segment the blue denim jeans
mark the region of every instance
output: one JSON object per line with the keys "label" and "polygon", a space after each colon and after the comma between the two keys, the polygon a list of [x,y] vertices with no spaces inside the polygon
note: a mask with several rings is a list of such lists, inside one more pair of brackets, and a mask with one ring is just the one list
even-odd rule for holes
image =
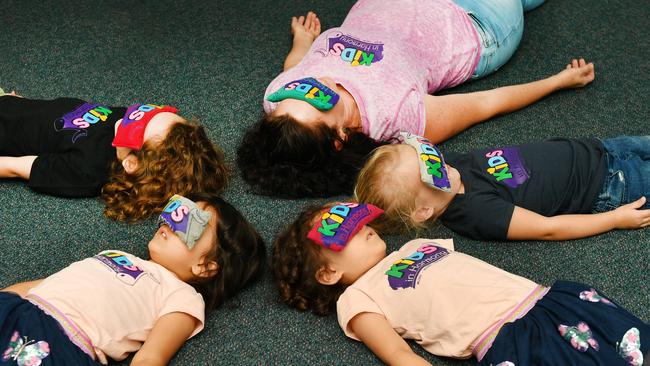
{"label": "blue denim jeans", "polygon": [[478,33],[481,44],[481,53],[479,62],[471,78],[476,79],[493,73],[508,61],[514,53],[518,46],[522,37],[524,25],[524,12],[533,9],[542,4],[545,0],[453,0],[456,4],[466,10],[472,22]]}
{"label": "blue denim jeans", "polygon": [[644,209],[650,208],[650,136],[622,136],[603,140],[607,170],[603,187],[593,206],[593,212],[603,212],[613,210],[620,206],[634,201],[645,195],[648,200],[644,205]]}

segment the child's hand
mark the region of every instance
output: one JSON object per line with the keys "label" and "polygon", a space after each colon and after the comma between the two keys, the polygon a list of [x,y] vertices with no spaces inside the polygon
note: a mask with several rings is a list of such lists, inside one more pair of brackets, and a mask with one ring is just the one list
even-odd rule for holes
{"label": "child's hand", "polygon": [[593,81],[595,77],[594,68],[594,63],[588,63],[582,58],[578,60],[574,58],[571,63],[567,65],[565,69],[555,76],[560,79],[560,88],[562,89],[583,87]]}
{"label": "child's hand", "polygon": [[314,12],[309,11],[306,16],[292,17],[291,27],[291,31],[294,37],[294,43],[298,42],[305,43],[309,45],[320,35],[321,29],[320,21]]}
{"label": "child's hand", "polygon": [[617,216],[617,228],[622,229],[634,229],[646,227],[650,225],[650,209],[638,209],[645,204],[646,198],[643,196],[635,201],[617,208],[614,212]]}

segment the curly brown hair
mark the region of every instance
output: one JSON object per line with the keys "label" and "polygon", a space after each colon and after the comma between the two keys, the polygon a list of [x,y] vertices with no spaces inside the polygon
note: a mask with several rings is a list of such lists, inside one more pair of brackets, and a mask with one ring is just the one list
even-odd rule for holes
{"label": "curly brown hair", "polygon": [[322,247],[306,237],[311,228],[315,219],[327,206],[309,207],[299,215],[298,219],[283,230],[275,240],[272,251],[272,272],[279,291],[281,301],[290,306],[303,311],[310,310],[319,315],[326,315],[334,311],[336,302],[346,286],[338,283],[334,285],[325,285],[318,282],[316,278],[316,273],[326,262],[321,253]]}
{"label": "curly brown hair", "polygon": [[159,142],[147,141],[140,150],[132,152],[138,160],[138,167],[134,173],[128,175],[119,161],[113,161],[109,182],[103,186],[101,195],[106,205],[104,213],[107,217],[121,221],[134,221],[146,218],[161,211],[168,199],[174,194],[184,195],[190,192],[204,192],[210,194],[220,194],[228,181],[229,173],[222,150],[211,142],[202,126],[196,120],[186,120],[172,126],[164,139]]}

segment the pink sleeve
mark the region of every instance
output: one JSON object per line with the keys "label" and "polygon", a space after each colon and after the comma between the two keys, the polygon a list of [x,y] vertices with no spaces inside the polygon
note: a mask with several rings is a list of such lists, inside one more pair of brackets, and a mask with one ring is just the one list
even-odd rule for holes
{"label": "pink sleeve", "polygon": [[201,295],[194,290],[191,286],[185,285],[175,289],[166,297],[163,305],[159,313],[158,317],[174,312],[178,312],[185,313],[193,317],[199,321],[190,338],[199,333],[204,328],[205,316],[205,304]]}
{"label": "pink sleeve", "polygon": [[355,288],[349,287],[340,297],[337,303],[337,315],[339,324],[347,336],[356,340],[360,340],[359,339],[348,326],[349,321],[357,315],[361,313],[368,312],[384,315],[384,314],[379,307],[367,294],[360,290]]}
{"label": "pink sleeve", "polygon": [[266,114],[270,114],[276,107],[276,103],[271,102],[267,100],[267,96],[272,93],[274,92],[275,80],[268,85],[264,95],[263,98],[263,109]]}
{"label": "pink sleeve", "polygon": [[268,114],[276,109],[277,103],[271,102],[267,100],[267,96],[273,93],[283,86],[289,81],[290,77],[288,71],[292,71],[291,70],[284,71],[279,74],[270,82],[265,91],[263,98],[263,108],[265,113]]}
{"label": "pink sleeve", "polygon": [[398,119],[397,123],[400,127],[400,131],[407,131],[422,136],[424,135],[426,123],[424,109],[423,92],[415,89],[413,89],[407,94],[401,102],[397,112]]}

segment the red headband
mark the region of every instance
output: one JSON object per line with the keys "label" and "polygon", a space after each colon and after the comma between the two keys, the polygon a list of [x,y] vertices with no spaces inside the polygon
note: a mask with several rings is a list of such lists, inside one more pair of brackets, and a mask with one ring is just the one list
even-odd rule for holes
{"label": "red headband", "polygon": [[176,113],[179,110],[170,106],[147,104],[135,104],[128,108],[122,121],[118,127],[116,135],[112,143],[113,147],[125,147],[137,150],[141,149],[144,142],[144,135],[146,127],[153,117],[159,113],[166,112]]}

